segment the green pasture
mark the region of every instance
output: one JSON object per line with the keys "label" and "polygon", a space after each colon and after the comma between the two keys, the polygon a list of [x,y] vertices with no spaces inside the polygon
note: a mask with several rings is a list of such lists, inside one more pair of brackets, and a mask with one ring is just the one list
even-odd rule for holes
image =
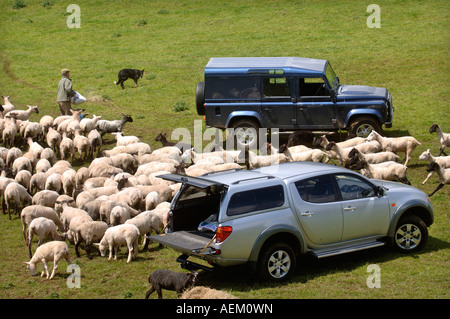
{"label": "green pasture", "polygon": [[[204,67],[211,57],[246,56],[293,56],[328,59],[343,83],[385,87],[392,93],[395,109],[393,127],[384,131],[385,136],[413,135],[422,143],[414,152],[407,176],[414,186],[429,194],[439,183],[436,174],[423,186],[427,163],[417,159],[428,147],[436,156],[439,149],[437,135],[427,132],[433,123],[438,123],[445,132],[450,132],[449,82],[450,78],[449,47],[450,42],[448,1],[381,0],[376,2],[381,8],[381,28],[369,28],[365,22],[371,14],[366,7],[373,2],[355,1],[293,1],[285,0],[263,1],[212,1],[79,0],[81,28],[68,28],[67,21],[71,14],[65,10],[71,2],[51,0],[5,0],[0,2],[0,95],[9,95],[16,108],[25,109],[27,105],[38,105],[40,113],[30,118],[36,121],[45,114],[57,116],[56,94],[61,68],[70,68],[75,90],[89,98],[83,106],[90,115],[101,115],[105,119],[119,119],[121,112],[132,115],[134,122],[125,124],[124,134],[137,135],[154,149],[162,146],[153,139],[160,131],[170,133],[177,128],[186,128],[193,134],[195,121],[204,121],[195,111],[195,88],[198,81],[202,81]],[[289,282],[281,284],[261,283],[243,269],[226,269],[200,276],[200,284],[228,291],[240,298],[307,298],[418,299],[449,298],[449,229],[450,186],[446,186],[431,198],[435,211],[435,223],[430,227],[428,244],[423,251],[410,255],[397,254],[386,247],[320,260],[301,256],[296,274]],[[81,268],[81,287],[69,289],[67,283],[66,263],[62,261],[54,279],[50,281],[30,276],[23,262],[30,260],[23,240],[19,218],[0,214],[0,298],[9,299],[32,298],[143,298],[149,287],[147,277],[154,269],[163,268],[178,270],[177,252],[154,244],[128,265],[123,249],[117,262],[98,257],[90,261],[83,252],[79,259],[71,245],[72,259]],[[113,84],[121,68],[146,69],[137,89],[131,80],[125,81],[125,91]],[[368,288],[366,281],[370,274],[366,270],[372,263],[381,267],[381,288]],[[113,148],[114,138],[106,135],[105,148]],[[165,298],[176,298],[175,292],[164,292]],[[79,167],[87,164],[77,160],[73,165]]]}

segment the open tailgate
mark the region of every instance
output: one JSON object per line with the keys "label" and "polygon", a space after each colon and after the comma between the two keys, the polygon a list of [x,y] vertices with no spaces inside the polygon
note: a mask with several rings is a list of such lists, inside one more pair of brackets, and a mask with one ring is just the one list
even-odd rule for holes
{"label": "open tailgate", "polygon": [[148,238],[153,241],[172,248],[185,254],[192,255],[199,255],[211,253],[211,249],[207,249],[202,253],[201,253],[204,248],[210,243],[212,236],[203,235],[198,232],[181,231],[177,231],[177,232],[160,235],[153,235]]}

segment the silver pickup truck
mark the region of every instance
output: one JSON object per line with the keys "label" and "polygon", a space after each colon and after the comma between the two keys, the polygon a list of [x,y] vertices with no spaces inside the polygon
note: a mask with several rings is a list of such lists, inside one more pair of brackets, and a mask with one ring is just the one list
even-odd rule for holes
{"label": "silver pickup truck", "polygon": [[411,252],[421,249],[427,242],[428,228],[433,222],[433,208],[426,195],[416,188],[399,183],[368,179],[351,170],[322,163],[302,162],[292,162],[253,170],[235,170],[212,173],[198,177],[170,174],[159,176],[168,180],[184,183],[172,202],[168,218],[169,225],[165,235],[152,235],[150,239],[183,253],[177,261],[205,267],[187,260],[191,256],[207,260],[211,265],[226,266],[247,264],[265,279],[280,281],[287,279],[295,269],[297,256],[308,253],[320,258],[391,244],[394,248],[404,252]]}

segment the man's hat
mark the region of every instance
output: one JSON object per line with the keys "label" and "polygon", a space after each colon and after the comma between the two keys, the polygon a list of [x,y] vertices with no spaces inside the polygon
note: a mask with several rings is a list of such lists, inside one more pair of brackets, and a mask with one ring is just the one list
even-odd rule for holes
{"label": "man's hat", "polygon": [[61,72],[62,75],[64,75],[69,72],[71,71],[68,69],[62,69]]}

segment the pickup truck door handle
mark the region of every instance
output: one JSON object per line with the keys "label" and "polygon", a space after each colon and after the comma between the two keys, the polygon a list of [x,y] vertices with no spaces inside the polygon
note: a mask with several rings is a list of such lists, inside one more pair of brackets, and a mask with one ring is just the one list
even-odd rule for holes
{"label": "pickup truck door handle", "polygon": [[352,211],[356,210],[356,207],[350,206],[345,207],[343,210],[346,211]]}
{"label": "pickup truck door handle", "polygon": [[301,216],[311,216],[315,214],[313,213],[308,211],[306,212],[301,213]]}

